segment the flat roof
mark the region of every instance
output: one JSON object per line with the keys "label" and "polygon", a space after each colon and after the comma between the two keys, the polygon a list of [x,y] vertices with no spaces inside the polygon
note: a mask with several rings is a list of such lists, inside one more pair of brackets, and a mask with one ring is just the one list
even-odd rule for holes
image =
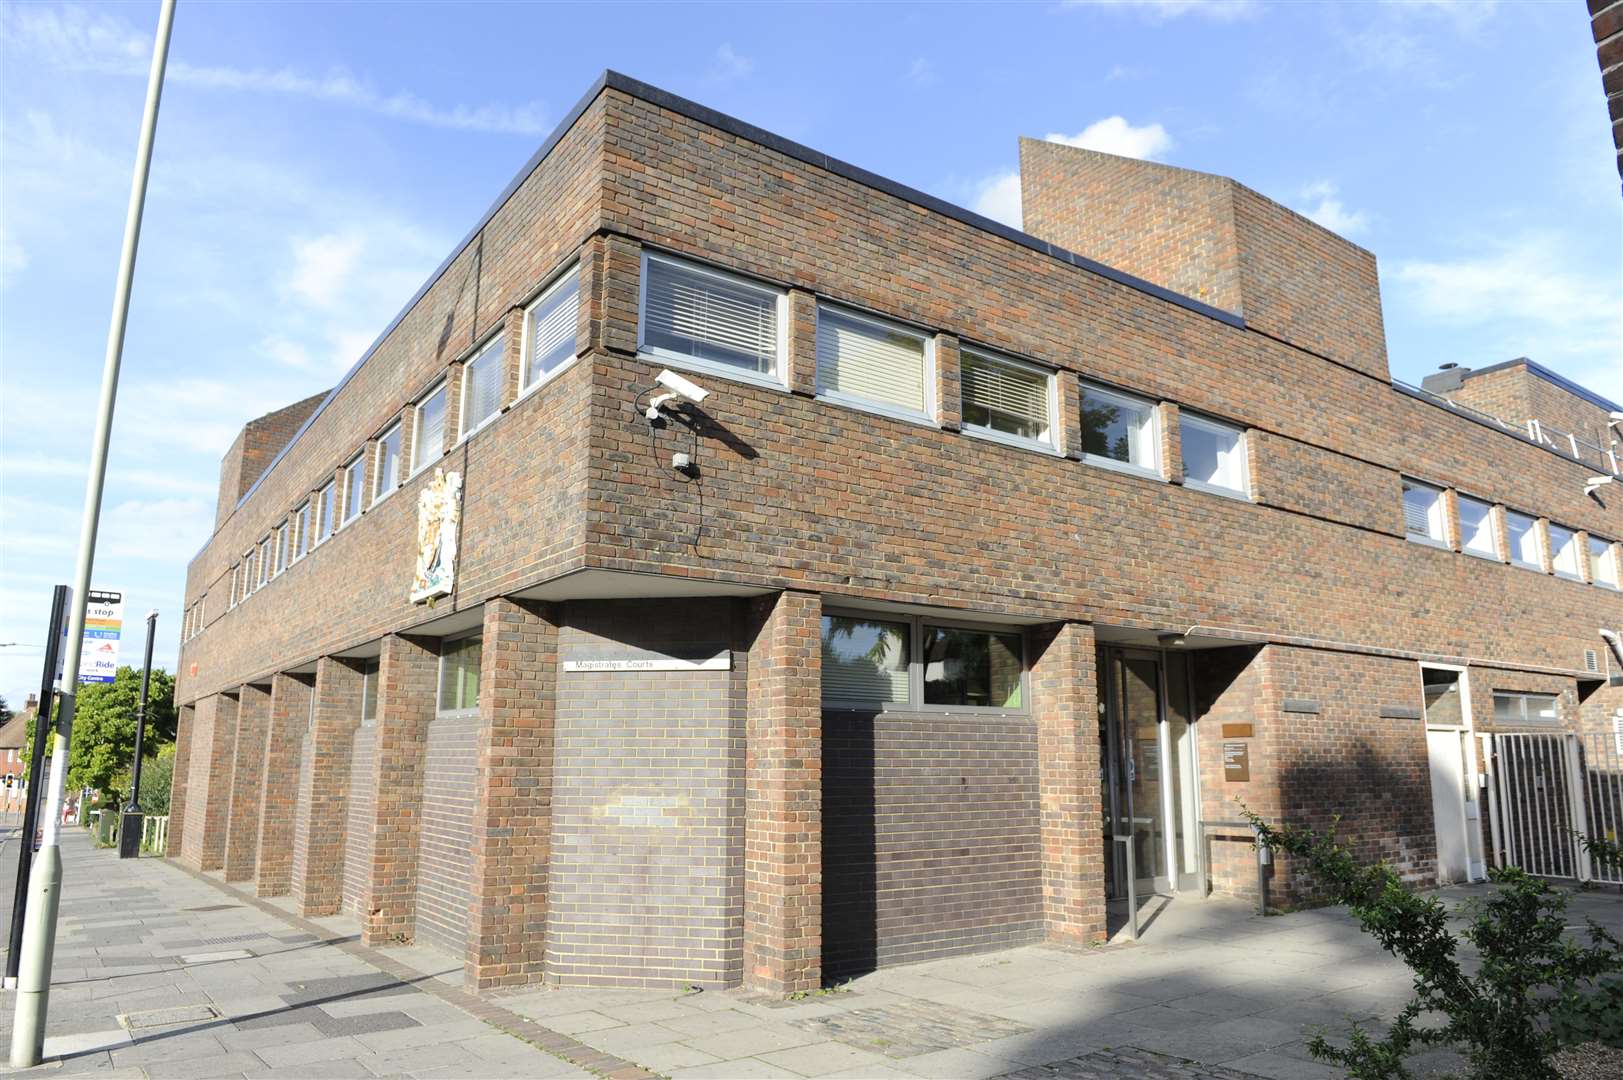
{"label": "flat roof", "polygon": [[1609,412],[1623,412],[1623,406],[1600,395],[1526,357],[1521,357],[1476,369],[1472,369],[1461,374],[1463,380],[1521,365],[1526,367],[1529,371],[1565,391]]}

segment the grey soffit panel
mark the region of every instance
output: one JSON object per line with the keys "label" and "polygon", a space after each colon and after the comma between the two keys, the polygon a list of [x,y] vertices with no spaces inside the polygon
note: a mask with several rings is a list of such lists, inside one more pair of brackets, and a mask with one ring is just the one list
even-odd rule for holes
{"label": "grey soffit panel", "polygon": [[1389,705],[1382,705],[1379,710],[1380,718],[1420,720],[1423,715],[1421,708],[1412,707]]}
{"label": "grey soffit panel", "polygon": [[1315,714],[1321,712],[1320,702],[1310,699],[1286,698],[1283,703],[1283,711],[1290,713]]}

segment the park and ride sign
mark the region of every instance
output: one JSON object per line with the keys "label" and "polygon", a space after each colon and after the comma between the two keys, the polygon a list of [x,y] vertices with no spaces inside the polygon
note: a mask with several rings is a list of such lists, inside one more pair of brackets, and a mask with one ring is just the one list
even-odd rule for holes
{"label": "park and ride sign", "polygon": [[78,682],[114,682],[118,661],[123,617],[123,598],[121,592],[91,590],[88,595]]}

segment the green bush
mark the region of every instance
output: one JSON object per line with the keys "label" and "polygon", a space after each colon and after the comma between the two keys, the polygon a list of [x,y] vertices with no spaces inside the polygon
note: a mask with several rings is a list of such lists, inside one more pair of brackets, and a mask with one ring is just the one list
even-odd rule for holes
{"label": "green bush", "polygon": [[170,744],[160,747],[155,757],[146,757],[143,762],[139,800],[139,809],[148,816],[161,816],[169,813],[176,745]]}
{"label": "green bush", "polygon": [[1547,1059],[1563,1046],[1598,1038],[1617,1018],[1617,986],[1601,977],[1623,971],[1623,954],[1614,938],[1590,921],[1590,944],[1584,947],[1565,937],[1567,895],[1513,867],[1489,872],[1496,891],[1488,899],[1467,901],[1459,911],[1469,920],[1459,935],[1476,947],[1479,962],[1469,974],[1458,955],[1459,940],[1449,927],[1449,912],[1438,899],[1414,894],[1387,864],[1363,865],[1337,840],[1334,825],[1327,834],[1289,826],[1273,827],[1248,810],[1243,815],[1257,828],[1260,842],[1301,860],[1317,883],[1356,917],[1363,929],[1412,969],[1414,995],[1380,1039],[1355,1024],[1344,1049],[1332,1046],[1321,1033],[1309,1043],[1314,1057],[1341,1067],[1360,1080],[1409,1077],[1403,1059],[1426,1048],[1451,1048],[1464,1055],[1475,1080],[1554,1080],[1558,1075]]}

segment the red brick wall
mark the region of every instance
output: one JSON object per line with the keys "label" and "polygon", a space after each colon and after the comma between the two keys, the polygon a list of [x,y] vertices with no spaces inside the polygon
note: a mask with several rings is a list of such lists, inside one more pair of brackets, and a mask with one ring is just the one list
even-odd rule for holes
{"label": "red brick wall", "polygon": [[193,731],[189,756],[184,830],[181,858],[201,870],[220,869],[224,863],[227,818],[230,801],[231,769],[237,713],[237,697],[217,693],[200,701],[193,715]]}
{"label": "red brick wall", "polygon": [[415,926],[415,904],[425,744],[436,701],[438,656],[433,640],[392,635],[384,638],[379,673],[377,774],[371,900],[363,925],[363,938],[369,945],[412,940]]}
{"label": "red brick wall", "polygon": [[1069,622],[1029,634],[1032,705],[1037,718],[1043,900],[1046,931],[1050,940],[1073,944],[1092,943],[1102,939],[1105,931],[1104,889],[1105,841],[1100,810],[1105,798],[1101,780],[1098,698],[1093,627]]}
{"label": "red brick wall", "polygon": [[346,805],[353,734],[360,724],[362,677],[355,663],[336,658],[324,658],[318,662],[314,683],[314,711],[309,728],[310,750],[304,787],[307,797],[308,830],[298,851],[305,863],[294,872],[302,887],[296,897],[305,917],[335,914],[341,905],[345,832],[347,822]]}
{"label": "red brick wall", "polygon": [[238,718],[235,732],[230,781],[230,801],[225,852],[224,875],[226,881],[251,880],[255,874],[261,818],[266,744],[270,714],[270,694],[269,689],[254,685],[244,685],[239,692]]}
{"label": "red brick wall", "polygon": [[302,746],[309,727],[311,687],[307,677],[279,674],[272,679],[270,690],[270,709],[262,780],[264,808],[259,820],[258,864],[255,873],[257,895],[268,897],[287,895],[291,887],[295,838],[295,822],[303,775]]}

